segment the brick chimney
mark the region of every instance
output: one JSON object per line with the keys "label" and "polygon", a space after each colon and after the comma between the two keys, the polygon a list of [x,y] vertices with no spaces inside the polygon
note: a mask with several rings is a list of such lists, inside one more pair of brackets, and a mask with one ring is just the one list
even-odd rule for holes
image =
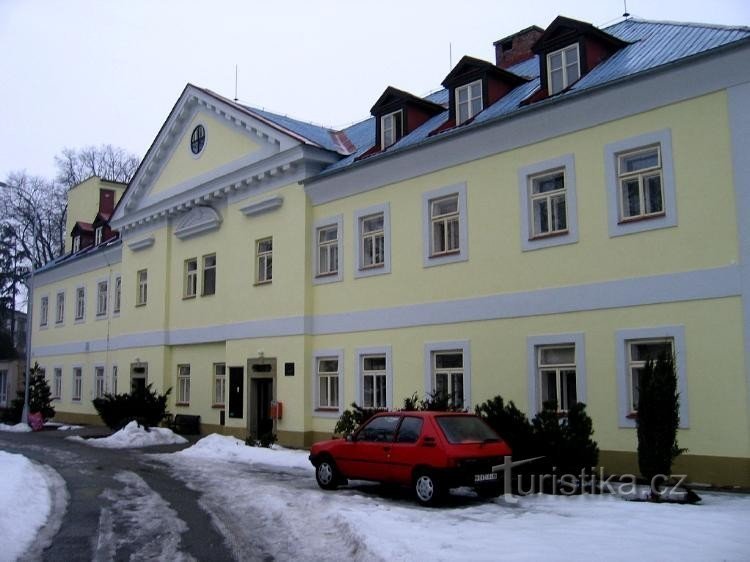
{"label": "brick chimney", "polygon": [[114,211],[115,192],[112,190],[104,189],[100,189],[99,204],[99,213],[110,214]]}
{"label": "brick chimney", "polygon": [[496,58],[496,65],[501,68],[506,69],[510,67],[533,57],[534,55],[531,49],[534,44],[545,31],[537,26],[531,26],[516,33],[494,42]]}

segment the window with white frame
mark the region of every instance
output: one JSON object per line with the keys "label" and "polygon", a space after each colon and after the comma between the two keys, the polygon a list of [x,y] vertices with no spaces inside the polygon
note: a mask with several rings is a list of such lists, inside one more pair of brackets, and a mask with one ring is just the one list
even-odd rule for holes
{"label": "window with white frame", "polygon": [[73,378],[72,401],[80,401],[82,396],[82,367],[73,367]]}
{"label": "window with white frame", "polygon": [[362,363],[361,370],[362,406],[366,408],[374,408],[383,409],[387,408],[387,384],[386,355],[363,355],[360,359]]}
{"label": "window with white frame", "polygon": [[431,257],[441,256],[460,251],[460,229],[459,198],[457,193],[449,196],[430,201],[431,241]]}
{"label": "window with white frame", "polygon": [[105,368],[101,366],[99,366],[94,368],[95,374],[95,398],[102,398],[106,391],[104,369]]}
{"label": "window with white frame", "polygon": [[117,394],[118,384],[118,366],[113,364],[111,375],[111,389],[110,391],[112,395]]}
{"label": "window with white frame", "polygon": [[72,248],[72,252],[75,253],[79,251],[80,251],[81,238],[80,235],[78,235],[73,237]]}
{"label": "window with white frame", "polygon": [[469,120],[483,110],[482,85],[481,79],[463,86],[457,87],[455,91],[456,117],[456,124],[459,125]]}
{"label": "window with white frame", "polygon": [[331,275],[338,273],[339,241],[339,230],[337,224],[331,224],[317,229],[317,238],[318,246],[317,272],[318,276]]}
{"label": "window with white frame", "polygon": [[399,140],[403,135],[403,114],[401,110],[385,115],[381,117],[381,150],[384,150]]}
{"label": "window with white frame", "polygon": [[620,221],[627,221],[647,218],[664,213],[664,198],[660,147],[657,145],[623,153],[617,155],[617,163],[620,209]]}
{"label": "window with white frame", "polygon": [[113,309],[113,313],[117,314],[120,312],[121,304],[121,292],[122,280],[120,275],[115,278],[114,298]]}
{"label": "window with white frame", "polygon": [[0,371],[0,407],[7,407],[8,405],[9,383],[8,372],[5,368]]}
{"label": "window with white frame", "polygon": [[339,409],[339,393],[340,359],[337,357],[316,357],[316,376],[318,385],[317,402],[317,407],[321,409]]}
{"label": "window with white frame", "polygon": [[184,261],[183,298],[193,298],[197,295],[198,275],[198,262],[197,258],[190,258]]}
{"label": "window with white frame", "polygon": [[148,274],[147,269],[142,269],[137,272],[137,293],[136,306],[142,306],[147,304],[148,292]]}
{"label": "window with white frame", "polygon": [[181,364],[177,366],[178,391],[177,402],[180,404],[189,404],[190,400],[190,364]]}
{"label": "window with white frame", "polygon": [[550,96],[567,88],[579,79],[581,75],[579,60],[578,44],[575,44],[553,52],[547,55],[547,66],[548,88]]}
{"label": "window with white frame", "polygon": [[550,345],[537,347],[537,373],[540,390],[539,395],[540,401],[537,408],[542,409],[545,402],[556,402],[558,412],[567,412],[569,408],[577,402],[577,379],[575,353],[575,345]]}
{"label": "window with white frame", "polygon": [[657,338],[655,339],[633,340],[627,342],[627,363],[630,412],[635,414],[638,410],[640,382],[649,361],[655,361],[661,356],[668,356],[670,357],[674,355],[674,343],[672,338],[661,339]]}
{"label": "window with white frame", "polygon": [[217,260],[215,254],[203,256],[202,294],[204,296],[216,294],[216,272]]}
{"label": "window with white frame", "polygon": [[432,352],[433,391],[435,396],[448,400],[450,404],[459,408],[463,407],[465,402],[464,385],[464,367],[463,352],[460,350]]}
{"label": "window with white frame", "polygon": [[430,267],[468,260],[468,234],[467,187],[465,183],[461,183],[447,186],[422,193],[423,233],[423,267]]}
{"label": "window with white frame", "polygon": [[226,377],[226,365],[223,363],[214,364],[213,383],[213,405],[225,405]]}
{"label": "window with white frame", "polygon": [[385,235],[384,214],[383,212],[360,218],[359,230],[360,236],[360,266],[362,269],[383,267],[385,263]]}
{"label": "window with white frame", "polygon": [[76,289],[75,310],[75,320],[83,320],[85,315],[85,287],[79,287]]}
{"label": "window with white frame", "polygon": [[53,373],[52,398],[56,400],[60,400],[62,396],[62,368],[57,367],[53,369]]}
{"label": "window with white frame", "polygon": [[102,243],[103,239],[103,226],[100,226],[95,229],[95,232],[94,245],[98,245]]}
{"label": "window with white frame", "polygon": [[59,292],[56,296],[56,324],[62,324],[64,320],[65,296],[64,292]]}
{"label": "window with white frame", "polygon": [[567,217],[565,174],[564,168],[529,177],[530,202],[532,237],[538,237],[566,233],[568,228]]}
{"label": "window with white frame", "polygon": [[42,296],[40,302],[40,328],[48,325],[49,301],[49,296]]}
{"label": "window with white frame", "polygon": [[107,314],[108,302],[108,280],[98,282],[97,287],[97,316],[103,316]]}
{"label": "window with white frame", "polygon": [[273,278],[273,241],[271,237],[256,240],[256,283],[261,284],[270,283]]}

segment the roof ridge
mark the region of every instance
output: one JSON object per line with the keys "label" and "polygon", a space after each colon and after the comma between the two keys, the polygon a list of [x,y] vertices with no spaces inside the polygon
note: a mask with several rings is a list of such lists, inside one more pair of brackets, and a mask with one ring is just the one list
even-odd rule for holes
{"label": "roof ridge", "polygon": [[742,26],[721,24],[694,22],[686,22],[670,20],[653,20],[631,16],[631,17],[616,23],[609,25],[602,29],[607,29],[618,26],[631,21],[637,23],[660,25],[669,25],[683,27],[705,28],[726,30],[745,31],[750,32],[750,26]]}

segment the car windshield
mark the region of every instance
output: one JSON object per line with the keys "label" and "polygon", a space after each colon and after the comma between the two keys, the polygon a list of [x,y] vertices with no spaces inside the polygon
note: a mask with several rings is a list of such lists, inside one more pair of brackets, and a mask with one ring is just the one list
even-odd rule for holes
{"label": "car windshield", "polygon": [[477,417],[469,416],[439,416],[436,419],[446,438],[451,443],[483,442],[500,441],[498,434]]}

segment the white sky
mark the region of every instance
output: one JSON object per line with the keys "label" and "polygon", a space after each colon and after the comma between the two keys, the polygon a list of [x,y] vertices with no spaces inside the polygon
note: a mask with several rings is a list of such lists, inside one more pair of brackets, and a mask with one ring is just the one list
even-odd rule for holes
{"label": "white sky", "polygon": [[[421,96],[436,89],[450,70],[449,44],[452,48],[454,65],[464,54],[494,61],[493,41],[531,25],[545,27],[559,14],[600,25],[617,21],[623,11],[623,0],[569,0],[525,2],[477,0],[461,3],[432,0],[384,0],[364,2],[353,0],[292,0],[268,2],[232,0],[0,0],[0,159],[0,181],[15,169],[52,177],[55,157],[63,148],[111,143],[143,157],[187,81],[234,98],[236,63],[239,67],[239,101],[316,123],[341,127],[367,117],[371,106],[389,84]],[[627,0],[631,15],[649,19],[707,22],[734,25],[750,25],[750,3],[745,0]]]}

